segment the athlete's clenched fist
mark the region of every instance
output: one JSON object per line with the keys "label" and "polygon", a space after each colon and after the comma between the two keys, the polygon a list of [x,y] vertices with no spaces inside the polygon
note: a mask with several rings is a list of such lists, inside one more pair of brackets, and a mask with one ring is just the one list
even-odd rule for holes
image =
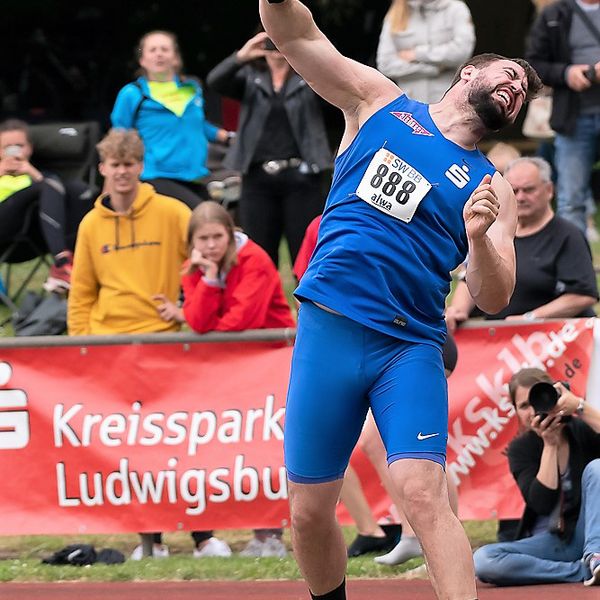
{"label": "athlete's clenched fist", "polygon": [[497,195],[491,184],[492,178],[489,174],[484,176],[478,187],[474,190],[466,204],[463,211],[463,215],[466,227],[467,236],[471,239],[475,239],[483,237],[491,226],[495,221],[499,213],[500,205]]}

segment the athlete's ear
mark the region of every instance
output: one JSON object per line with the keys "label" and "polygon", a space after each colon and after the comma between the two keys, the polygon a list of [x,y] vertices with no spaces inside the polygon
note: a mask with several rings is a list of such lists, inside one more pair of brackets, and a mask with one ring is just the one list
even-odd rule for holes
{"label": "athlete's ear", "polygon": [[478,70],[474,65],[466,65],[461,71],[460,75],[462,80],[469,81],[477,74]]}

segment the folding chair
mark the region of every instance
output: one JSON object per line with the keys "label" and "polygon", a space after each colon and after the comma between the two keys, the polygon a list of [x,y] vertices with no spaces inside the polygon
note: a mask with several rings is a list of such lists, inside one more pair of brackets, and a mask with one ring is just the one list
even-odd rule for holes
{"label": "folding chair", "polygon": [[[47,257],[48,251],[39,226],[37,215],[38,207],[37,203],[32,203],[27,210],[21,229],[9,244],[3,247],[0,253],[0,265],[4,265],[3,273],[1,277],[4,289],[0,289],[0,300],[10,309],[13,314],[19,310],[16,303],[22,293],[42,266],[50,267],[51,262]],[[15,290],[12,285],[12,265],[33,260],[35,261]],[[11,315],[0,323],[0,327],[4,326],[11,319]]]}
{"label": "folding chair", "polygon": [[34,151],[32,161],[39,170],[53,173],[59,176],[64,183],[73,180],[82,180],[90,186],[95,185],[97,169],[97,157],[95,147],[99,140],[100,128],[98,122],[73,123],[64,122],[35,125],[30,126],[30,136]]}
{"label": "folding chair", "polygon": [[[40,170],[58,175],[64,184],[69,188],[69,181],[77,180],[82,181],[92,190],[96,185],[97,159],[95,146],[99,140],[100,128],[97,122],[70,123],[61,122],[29,126],[30,136],[33,148],[32,163]],[[34,202],[29,208],[20,231],[8,245],[0,246],[0,266],[4,267],[4,274],[0,273],[0,277],[4,284],[4,290],[0,290],[0,298],[14,313],[17,308],[16,303],[19,297],[42,266],[50,266],[51,262],[47,257],[48,251],[39,227],[37,216],[38,206]],[[19,285],[13,290],[11,278],[11,266],[36,259]],[[0,326],[4,325],[9,319],[6,319]]]}

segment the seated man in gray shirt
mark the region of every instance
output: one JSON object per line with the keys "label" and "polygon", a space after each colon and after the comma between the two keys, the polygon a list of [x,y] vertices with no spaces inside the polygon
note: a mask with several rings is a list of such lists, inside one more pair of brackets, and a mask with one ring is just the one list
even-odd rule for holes
{"label": "seated man in gray shirt", "polygon": [[[553,193],[550,165],[543,159],[535,157],[522,157],[509,164],[504,175],[513,188],[517,202],[517,228],[515,240],[516,264],[516,286],[509,305],[499,313],[485,316],[490,319],[525,319],[559,318],[595,316],[592,308],[598,299],[598,292],[591,254],[583,233],[570,222],[554,214],[551,204]],[[461,281],[457,286],[451,302],[446,311],[446,319],[449,330],[454,331],[457,325],[468,318],[475,305],[469,293],[466,283]]]}

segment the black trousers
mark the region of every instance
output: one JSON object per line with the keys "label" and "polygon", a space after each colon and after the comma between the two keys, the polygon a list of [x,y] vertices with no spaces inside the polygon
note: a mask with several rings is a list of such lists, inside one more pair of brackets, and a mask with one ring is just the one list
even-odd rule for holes
{"label": "black trousers", "polygon": [[279,245],[283,234],[286,238],[293,263],[298,254],[306,229],[311,220],[322,212],[324,204],[323,179],[320,174],[302,174],[296,169],[285,169],[274,175],[267,175],[259,165],[254,165],[242,179],[242,188],[239,209],[239,215],[241,226],[251,239],[265,249],[277,266],[279,262]]}
{"label": "black trousers", "polygon": [[[207,531],[194,531],[190,532],[196,546],[201,543],[209,539],[213,536],[213,530]],[[158,544],[162,544],[162,533],[152,533],[153,539],[153,543]]]}
{"label": "black trousers", "polygon": [[192,210],[203,201],[210,199],[210,195],[205,185],[199,182],[191,182],[180,180],[161,178],[157,178],[146,181],[151,184],[159,194],[176,198],[185,204]]}
{"label": "black trousers", "polygon": [[55,180],[43,180],[13,194],[0,203],[0,246],[5,246],[11,243],[24,227],[26,217],[31,206],[35,205],[36,214],[31,222],[31,236],[37,238],[40,232],[48,250],[55,255],[67,248],[66,235],[67,220],[66,213],[66,195],[63,185]]}
{"label": "black trousers", "polygon": [[[97,190],[90,189],[84,182],[73,181],[64,185],[57,179],[49,177],[13,194],[0,203],[0,253],[13,242],[16,236],[21,233],[29,210],[35,211],[26,235],[54,256],[66,249],[73,250],[78,226],[82,218],[93,206]],[[34,256],[22,257],[14,256],[15,261]]]}

